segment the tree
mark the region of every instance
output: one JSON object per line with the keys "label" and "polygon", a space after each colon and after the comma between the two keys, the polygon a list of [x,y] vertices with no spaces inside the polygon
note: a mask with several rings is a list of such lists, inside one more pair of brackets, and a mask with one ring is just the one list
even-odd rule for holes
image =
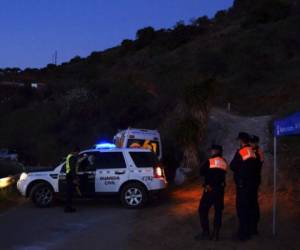
{"label": "tree", "polygon": [[122,41],[121,45],[122,49],[122,53],[126,52],[125,53],[129,50],[133,49],[134,47],[134,41],[133,41],[129,39],[126,39]]}
{"label": "tree", "polygon": [[57,66],[55,64],[51,63],[49,65],[48,63],[46,69],[48,70],[52,70],[56,69]]}
{"label": "tree", "polygon": [[209,25],[210,23],[210,21],[208,17],[207,16],[203,16],[198,18],[194,21],[194,22],[193,24],[200,27],[204,27]]}
{"label": "tree", "polygon": [[262,0],[256,5],[254,7],[251,12],[252,17],[258,22],[263,23],[265,23],[279,20],[284,18],[288,16],[291,10],[291,6],[289,1],[287,0]]}
{"label": "tree", "polygon": [[222,22],[224,21],[227,15],[227,11],[223,10],[222,11],[218,11],[215,16],[214,18],[217,23]]}
{"label": "tree", "polygon": [[196,28],[192,25],[186,25],[185,26],[184,21],[180,21],[178,22],[177,22],[173,29],[173,30],[170,31],[170,35],[168,41],[168,48],[172,50],[175,49],[181,45],[191,40],[191,37],[196,34]]}
{"label": "tree", "polygon": [[142,29],[141,29],[137,31],[136,35],[137,41],[137,45],[139,49],[144,47],[148,45],[154,40],[155,36],[155,31],[153,27],[147,27]]}
{"label": "tree", "polygon": [[79,56],[76,56],[70,60],[70,63],[77,63],[81,61],[83,59]]}
{"label": "tree", "polygon": [[11,72],[14,73],[18,73],[22,70],[20,68],[16,67],[12,68],[11,67]]}
{"label": "tree", "polygon": [[179,110],[181,117],[178,122],[177,135],[178,140],[182,146],[183,150],[183,166],[195,170],[198,165],[199,167],[199,151],[198,149],[201,141],[204,137],[205,131],[207,124],[209,111],[212,103],[212,98],[214,94],[214,86],[216,83],[214,79],[209,79],[204,81],[198,80],[193,81],[185,87],[183,95],[183,101]]}
{"label": "tree", "polygon": [[290,14],[292,8],[295,9],[293,5],[295,1],[289,0],[261,0],[257,1],[247,0],[236,0],[232,9],[233,13],[237,16],[242,16],[247,17],[242,26],[247,27],[255,25],[257,23],[266,23],[276,21],[284,18]]}

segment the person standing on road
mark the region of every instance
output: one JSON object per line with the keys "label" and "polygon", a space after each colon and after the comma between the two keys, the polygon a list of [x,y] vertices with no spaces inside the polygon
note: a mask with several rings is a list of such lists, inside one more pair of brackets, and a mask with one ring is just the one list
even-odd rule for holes
{"label": "person standing on road", "polygon": [[264,161],[264,154],[260,147],[259,146],[260,139],[257,135],[252,135],[250,138],[250,144],[253,149],[255,152],[257,157],[257,161],[255,171],[255,176],[253,188],[251,196],[251,217],[250,234],[253,235],[257,235],[258,233],[258,225],[260,218],[260,212],[259,203],[258,199],[259,187],[261,183],[261,172]]}
{"label": "person standing on road", "polygon": [[237,138],[240,144],[240,147],[237,151],[233,159],[230,164],[230,168],[234,173],[234,178],[236,185],[236,201],[237,215],[239,220],[238,239],[244,241],[249,239],[251,234],[250,232],[251,222],[251,195],[256,184],[255,181],[255,170],[257,166],[257,156],[254,150],[250,145],[250,137],[248,133],[240,132]]}
{"label": "person standing on road", "polygon": [[71,213],[76,211],[76,210],[72,205],[73,195],[75,187],[78,181],[77,177],[78,165],[78,157],[80,150],[78,147],[74,147],[73,151],[67,156],[66,161],[66,192],[65,203],[65,207],[64,211],[67,213]]}
{"label": "person standing on road", "polygon": [[[200,240],[212,239],[213,240],[219,240],[219,234],[222,223],[222,215],[224,207],[224,193],[226,172],[228,167],[226,160],[222,156],[223,148],[219,145],[212,145],[211,149],[211,157],[201,166],[200,171],[200,175],[204,177],[204,190],[199,206],[199,213],[200,221],[203,232],[195,237],[195,239]],[[214,206],[215,213],[214,216],[214,227],[212,235],[210,235],[209,226],[209,211],[212,206]]]}

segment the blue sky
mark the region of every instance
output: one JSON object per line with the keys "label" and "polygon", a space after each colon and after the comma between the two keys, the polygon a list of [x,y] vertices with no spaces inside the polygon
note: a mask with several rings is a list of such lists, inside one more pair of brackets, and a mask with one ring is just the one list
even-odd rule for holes
{"label": "blue sky", "polygon": [[54,51],[58,50],[58,63],[67,61],[77,55],[84,57],[95,51],[99,51],[119,44],[126,38],[134,38],[137,30],[147,26],[151,26],[157,29],[162,28],[168,28],[174,26],[177,21],[182,20],[187,22],[192,18],[207,15],[211,17],[219,10],[228,8],[233,5],[233,0],[1,0],[0,11],[0,68],[9,67],[43,67],[51,62]]}

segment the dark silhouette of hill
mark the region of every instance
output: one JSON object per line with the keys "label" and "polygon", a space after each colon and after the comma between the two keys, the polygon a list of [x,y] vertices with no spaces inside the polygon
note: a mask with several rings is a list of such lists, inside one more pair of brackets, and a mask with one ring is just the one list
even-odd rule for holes
{"label": "dark silhouette of hill", "polygon": [[[197,148],[205,130],[209,108],[213,105],[225,108],[229,101],[234,112],[244,115],[286,114],[299,108],[300,102],[299,96],[300,90],[300,9],[298,0],[236,0],[232,9],[217,12],[214,18],[200,17],[187,24],[179,21],[173,28],[156,30],[151,27],[146,27],[137,31],[135,40],[125,39],[119,46],[100,52],[94,52],[85,58],[75,57],[70,61],[57,66],[50,64],[41,69],[3,69],[0,73],[0,81],[43,82],[47,86],[41,91],[32,89],[28,86],[21,88],[1,86],[0,123],[0,147],[11,147],[23,152],[24,156],[32,161],[44,164],[53,163],[58,155],[63,156],[73,143],[86,147],[101,138],[111,138],[118,128],[124,128],[129,126],[161,129],[164,138],[165,158],[168,164],[177,167],[183,156],[197,156]],[[196,165],[198,156],[194,158],[190,165]]]}

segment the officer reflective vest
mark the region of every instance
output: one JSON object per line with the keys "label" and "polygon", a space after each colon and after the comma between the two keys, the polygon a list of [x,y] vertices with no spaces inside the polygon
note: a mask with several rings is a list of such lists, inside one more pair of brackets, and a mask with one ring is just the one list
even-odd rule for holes
{"label": "officer reflective vest", "polygon": [[[69,174],[71,172],[71,168],[70,161],[71,157],[73,157],[73,154],[69,154],[66,159],[66,174]],[[76,175],[78,171],[78,167],[76,163],[75,171]]]}
{"label": "officer reflective vest", "polygon": [[245,146],[247,147],[242,147],[244,148],[240,149],[239,153],[243,160],[244,161],[248,160],[249,159],[255,159],[256,157],[255,151],[254,151],[252,147],[248,146]]}
{"label": "officer reflective vest", "polygon": [[208,167],[211,169],[221,169],[225,171],[227,171],[228,165],[226,161],[226,160],[221,157],[216,157],[209,159],[210,166]]}

